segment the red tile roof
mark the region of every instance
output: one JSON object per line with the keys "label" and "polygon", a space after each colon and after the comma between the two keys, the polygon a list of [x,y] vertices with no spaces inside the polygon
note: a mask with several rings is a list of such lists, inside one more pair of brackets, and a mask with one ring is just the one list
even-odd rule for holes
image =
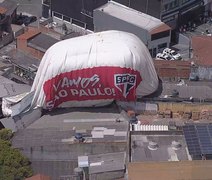
{"label": "red tile roof", "polygon": [[7,9],[6,8],[0,7],[0,14],[2,14],[6,13]]}
{"label": "red tile roof", "polygon": [[171,30],[171,27],[170,27],[164,23],[159,26],[151,30],[150,32],[151,36],[152,34],[156,34],[160,32]]}
{"label": "red tile roof", "polygon": [[26,180],[51,180],[49,176],[41,175],[42,174],[38,174],[36,175],[35,175],[29,178],[24,179]]}
{"label": "red tile roof", "polygon": [[201,35],[199,36],[194,36],[193,35],[192,40],[193,58],[192,59],[197,65],[208,66],[212,66],[212,55],[211,57],[212,51],[212,37],[210,36]]}

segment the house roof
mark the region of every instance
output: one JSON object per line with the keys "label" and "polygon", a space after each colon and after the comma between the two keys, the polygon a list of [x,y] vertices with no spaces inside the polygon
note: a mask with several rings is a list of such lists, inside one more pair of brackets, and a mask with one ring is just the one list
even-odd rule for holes
{"label": "house roof", "polygon": [[204,180],[211,179],[211,171],[212,161],[208,160],[206,161],[199,161],[195,160],[197,161],[190,161],[170,162],[157,162],[149,163],[145,162],[133,163],[129,163],[128,168],[129,175],[128,173],[129,180],[140,180],[142,176],[142,179],[155,180],[155,179],[160,180],[168,179],[169,180],[190,179],[199,179]]}
{"label": "house roof", "polygon": [[19,40],[27,40],[34,37],[35,36],[41,33],[42,32],[37,29],[33,28],[28,28],[28,31],[21,35],[16,38]]}
{"label": "house roof", "polygon": [[212,37],[210,36],[200,35],[198,36],[194,36],[193,35],[192,40],[193,58],[192,59],[197,65],[208,66],[212,66],[211,56],[212,48]]}
{"label": "house roof", "polygon": [[60,40],[58,40],[48,35],[41,33],[35,36],[31,39],[29,40],[28,45],[30,47],[34,48],[43,52],[47,52],[45,51],[54,44]]}
{"label": "house roof", "polygon": [[17,6],[17,3],[13,2],[15,1],[8,0],[4,0],[4,1],[0,3],[0,8],[2,8],[2,12],[1,11],[0,9],[0,13],[4,12],[2,13],[5,13],[6,15],[10,15],[16,10]]}
{"label": "house roof", "polygon": [[168,31],[171,30],[171,26],[170,28],[167,24],[163,23],[161,25],[155,28],[150,31],[150,34],[156,34],[164,31]]}
{"label": "house roof", "polygon": [[0,7],[0,14],[4,14],[7,10],[6,8],[2,7]]}
{"label": "house roof", "polygon": [[161,20],[144,13],[140,12],[128,7],[121,4],[117,3],[113,1],[109,1],[109,2],[102,6],[94,10],[97,11],[101,11],[116,18],[126,21],[134,25],[147,30],[147,31],[151,31],[154,29],[159,27],[164,24]]}
{"label": "house roof", "polygon": [[51,177],[40,174],[36,174],[38,175],[35,175],[29,178],[26,178],[26,180],[50,180],[50,178]]}

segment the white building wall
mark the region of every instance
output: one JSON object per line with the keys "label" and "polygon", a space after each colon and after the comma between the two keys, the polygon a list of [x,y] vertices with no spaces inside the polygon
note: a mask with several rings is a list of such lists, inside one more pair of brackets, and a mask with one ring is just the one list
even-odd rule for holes
{"label": "white building wall", "polygon": [[171,36],[162,38],[152,41],[151,40],[151,35],[147,30],[140,27],[134,25],[126,21],[119,19],[107,14],[103,11],[101,11],[97,9],[98,10],[94,10],[93,16],[94,26],[94,31],[97,32],[108,30],[118,30],[127,32],[135,34],[135,35],[141,39],[146,46],[150,49],[156,48],[157,49],[156,54],[158,51],[158,45],[165,43],[167,43],[167,47],[169,47],[170,41],[170,37]]}
{"label": "white building wall", "polygon": [[94,31],[97,32],[108,30],[118,30],[127,32],[135,34],[138,37],[142,40],[145,45],[147,45],[147,43],[150,39],[150,35],[149,35],[147,30],[143,29],[128,22],[120,19],[118,19],[99,10],[94,10],[93,16],[94,26]]}
{"label": "white building wall", "polygon": [[[158,45],[166,43],[168,48],[170,45],[170,36],[168,37],[166,37],[155,40],[149,42],[148,47],[149,49],[153,49],[156,48],[158,53],[159,52],[161,51],[158,47]],[[164,49],[163,47],[162,51],[163,49]]]}

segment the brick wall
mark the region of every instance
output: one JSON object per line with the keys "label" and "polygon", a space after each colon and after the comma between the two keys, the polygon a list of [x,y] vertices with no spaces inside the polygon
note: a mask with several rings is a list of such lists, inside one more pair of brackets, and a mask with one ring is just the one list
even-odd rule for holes
{"label": "brick wall", "polygon": [[154,62],[155,68],[159,77],[164,78],[177,78],[175,77],[184,78],[189,78],[190,72],[191,71],[190,66],[190,62],[188,61],[170,61],[158,60],[154,60]]}
{"label": "brick wall", "polygon": [[27,42],[31,39],[37,35],[41,33],[39,30],[31,28],[29,28],[25,33],[17,37],[17,49],[18,49],[28,54],[30,54],[34,57],[38,59],[42,59],[42,58],[44,54],[44,53],[40,51],[33,48],[27,46]]}

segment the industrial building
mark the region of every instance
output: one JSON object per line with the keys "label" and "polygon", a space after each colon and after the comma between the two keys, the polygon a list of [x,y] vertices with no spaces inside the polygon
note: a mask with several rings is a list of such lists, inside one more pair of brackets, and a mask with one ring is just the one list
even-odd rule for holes
{"label": "industrial building", "polygon": [[157,53],[162,51],[164,48],[169,47],[171,39],[171,28],[162,22],[158,19],[148,15],[122,5],[113,1],[109,1],[109,2],[102,6],[94,10],[93,17],[94,27],[94,31],[96,32],[108,30],[117,30],[129,32],[134,34],[141,39],[144,44],[146,45],[149,50],[151,55],[155,57]]}
{"label": "industrial building", "polygon": [[132,131],[131,134],[131,148],[130,161],[133,162],[146,162],[155,161],[159,162],[164,161],[174,161],[191,160],[190,156],[187,152],[187,146],[182,131],[169,131],[168,129],[152,130],[148,129],[150,130],[144,131],[146,130],[138,131]]}
{"label": "industrial building", "polygon": [[170,162],[148,162],[150,163],[144,162],[140,162],[132,163],[128,164],[128,173],[129,171],[128,178],[130,180],[140,180],[142,176],[142,179],[155,180],[155,179],[160,180],[168,179],[169,180],[190,179],[197,179],[206,180],[211,179],[212,175],[211,169],[212,163],[212,161],[208,160],[210,161],[190,161]]}
{"label": "industrial building", "polygon": [[[211,1],[205,0],[163,0],[159,1],[151,0],[114,0],[114,1],[146,14],[148,14],[159,19],[170,26],[173,30],[174,29],[184,24],[188,21],[193,20],[194,15],[200,14],[202,17],[206,17],[210,16],[211,8]],[[71,24],[75,24],[81,27],[93,30],[93,10],[103,5],[109,1],[105,0],[98,0],[94,1],[84,0],[80,1],[74,0],[64,0],[60,1],[54,0],[42,0],[43,12],[43,16],[47,18],[52,16],[57,18],[71,23]],[[195,21],[199,21],[198,16]]]}
{"label": "industrial building", "polygon": [[[114,178],[120,178],[124,176],[125,169],[125,165],[128,160],[128,124],[127,116],[124,112],[120,112],[116,106],[112,105],[112,106],[100,108],[87,108],[57,109],[51,112],[47,112],[26,128],[16,133],[13,139],[13,146],[21,150],[30,160],[35,173],[39,173],[47,175],[54,179],[70,178],[73,177],[75,168],[80,167],[84,169],[92,179],[97,179],[101,180],[109,177]],[[30,120],[30,116],[28,116],[29,122]]]}

